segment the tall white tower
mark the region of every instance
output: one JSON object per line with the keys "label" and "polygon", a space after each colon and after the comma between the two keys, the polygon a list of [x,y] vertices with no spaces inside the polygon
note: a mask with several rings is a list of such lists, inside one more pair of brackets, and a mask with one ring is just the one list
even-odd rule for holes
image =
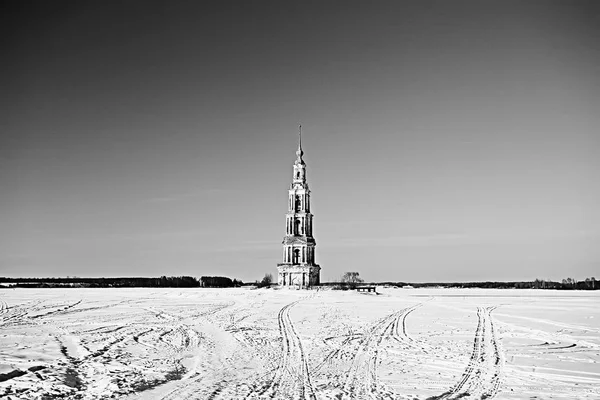
{"label": "tall white tower", "polygon": [[290,186],[288,200],[288,211],[286,215],[286,234],[282,242],[283,248],[282,254],[283,262],[278,264],[278,285],[283,286],[291,286],[303,288],[320,284],[320,266],[315,263],[315,250],[316,242],[313,236],[313,215],[310,211],[310,191],[306,179],[306,165],[302,158],[303,154],[301,143],[301,127],[299,127],[299,140],[296,160],[293,167],[293,178]]}

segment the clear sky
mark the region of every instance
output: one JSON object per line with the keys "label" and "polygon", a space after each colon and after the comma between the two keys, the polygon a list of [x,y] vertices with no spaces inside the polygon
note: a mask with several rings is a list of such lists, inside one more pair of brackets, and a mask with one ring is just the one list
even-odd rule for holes
{"label": "clear sky", "polygon": [[600,274],[600,3],[596,1],[419,1],[410,2],[292,1],[151,2],[147,1],[22,1],[2,2],[0,21],[0,276],[99,276],[220,275],[251,281],[275,271],[280,260],[289,185],[297,146],[297,123],[303,125],[303,144],[312,196],[317,261],[322,267],[322,280],[335,280],[345,271],[357,271],[368,281],[454,281],[583,278]]}

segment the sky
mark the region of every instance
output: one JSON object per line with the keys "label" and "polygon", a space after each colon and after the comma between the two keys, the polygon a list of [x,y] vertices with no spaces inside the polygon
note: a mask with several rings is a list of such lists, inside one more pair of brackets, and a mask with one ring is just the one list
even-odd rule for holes
{"label": "sky", "polygon": [[600,277],[600,3],[593,1],[418,1],[341,1],[163,1],[5,1],[0,8],[0,277],[218,275],[252,281],[277,272],[296,147],[298,124],[302,124],[304,150],[322,282],[336,280],[346,271],[358,271],[365,280],[410,282],[554,279]]}

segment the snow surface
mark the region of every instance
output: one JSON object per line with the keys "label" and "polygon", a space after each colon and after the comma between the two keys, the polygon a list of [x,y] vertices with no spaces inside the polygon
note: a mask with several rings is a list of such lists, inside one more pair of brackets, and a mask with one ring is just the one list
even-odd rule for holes
{"label": "snow surface", "polygon": [[9,399],[94,399],[115,398],[138,399],[421,399],[600,399],[600,292],[460,289],[400,289],[379,287],[377,295],[328,290],[220,289],[20,289],[0,291],[0,396]]}

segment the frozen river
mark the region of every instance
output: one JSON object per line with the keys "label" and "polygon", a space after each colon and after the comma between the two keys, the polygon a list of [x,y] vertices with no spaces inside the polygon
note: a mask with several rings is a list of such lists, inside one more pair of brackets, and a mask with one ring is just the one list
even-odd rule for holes
{"label": "frozen river", "polygon": [[600,399],[600,292],[460,289],[406,289],[378,288],[378,295],[326,290],[308,291],[239,288],[235,289],[20,289],[0,291],[0,397],[19,399],[101,399],[105,398],[168,399],[459,399]]}

